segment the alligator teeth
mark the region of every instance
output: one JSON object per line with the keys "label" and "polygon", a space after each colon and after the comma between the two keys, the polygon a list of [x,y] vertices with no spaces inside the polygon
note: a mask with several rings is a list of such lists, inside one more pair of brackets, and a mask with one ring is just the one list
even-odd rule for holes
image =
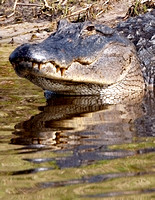
{"label": "alligator teeth", "polygon": [[60,67],[58,66],[56,66],[56,72],[59,72],[60,71]]}
{"label": "alligator teeth", "polygon": [[42,63],[38,63],[32,62],[32,68],[38,68],[40,70],[42,66]]}
{"label": "alligator teeth", "polygon": [[42,66],[42,64],[40,62],[38,65],[38,69],[40,70]]}
{"label": "alligator teeth", "polygon": [[65,68],[60,68],[61,74],[61,76],[63,76],[66,70]]}
{"label": "alligator teeth", "polygon": [[59,71],[61,72],[61,76],[63,76],[66,70],[65,68],[61,68],[58,66],[56,66],[56,72],[60,72]]}
{"label": "alligator teeth", "polygon": [[32,62],[32,68],[34,68],[36,64],[37,63]]}

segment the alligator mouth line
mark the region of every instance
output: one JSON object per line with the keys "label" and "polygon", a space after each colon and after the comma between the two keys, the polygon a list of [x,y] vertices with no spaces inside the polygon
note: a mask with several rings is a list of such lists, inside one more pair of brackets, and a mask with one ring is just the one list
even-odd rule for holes
{"label": "alligator mouth line", "polygon": [[[50,69],[48,68],[54,69],[54,71],[58,73],[60,72],[61,76],[61,77],[65,75],[65,73],[68,68],[67,66],[67,68],[63,67],[61,67],[53,62],[40,63],[31,61],[19,61],[21,62],[12,63],[13,68],[16,69],[19,67],[21,68],[22,65],[25,69],[27,65],[29,69],[33,69],[38,71],[36,72],[41,72],[41,70],[44,70],[46,73],[47,74],[49,73],[48,69],[47,71],[45,70],[46,68]],[[17,71],[20,72],[20,69]]]}
{"label": "alligator mouth line", "polygon": [[54,61],[52,61],[44,62],[44,63],[26,60],[22,59],[24,60],[17,61],[13,63],[12,64],[14,68],[15,69],[20,66],[20,67],[24,66],[22,67],[26,66],[30,69],[31,68],[36,70],[37,69],[40,73],[43,68],[43,71],[42,72],[47,74],[52,73],[52,71],[50,72],[49,68],[54,69],[54,73],[58,73],[60,72],[62,78],[65,74],[65,73],[72,64],[77,62],[78,63],[85,66],[85,65],[89,65],[96,61],[95,59],[90,61],[86,60],[75,59],[70,65],[64,67],[63,65],[63,67],[59,65]]}
{"label": "alligator mouth line", "polygon": [[65,72],[68,68],[61,67],[56,64],[53,62],[42,63],[32,62],[32,68],[37,68],[39,71],[43,68],[47,66],[50,67],[55,67],[57,73],[60,72],[62,77],[63,75],[64,77]]}

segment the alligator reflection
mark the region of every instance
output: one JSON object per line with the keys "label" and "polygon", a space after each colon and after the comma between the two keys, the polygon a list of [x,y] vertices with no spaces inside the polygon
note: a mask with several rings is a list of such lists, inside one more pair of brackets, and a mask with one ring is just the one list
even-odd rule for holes
{"label": "alligator reflection", "polygon": [[[153,98],[151,104],[147,102],[147,104],[141,102],[128,105],[104,105],[99,97],[95,96],[71,97],[56,96],[49,100],[46,106],[39,107],[40,113],[32,117],[28,120],[16,125],[13,134],[16,135],[12,138],[11,143],[14,144],[26,145],[26,148],[38,151],[39,150],[41,151],[47,149],[52,151],[71,152],[71,155],[64,157],[51,158],[27,159],[25,160],[36,163],[49,162],[47,161],[55,160],[59,168],[70,167],[79,167],[77,166],[92,164],[94,161],[108,159],[113,159],[133,155],[138,152],[119,150],[112,150],[107,147],[110,145],[132,143],[133,137],[139,134],[142,136],[150,136],[154,134],[153,126],[155,118],[153,118],[154,112],[154,102]],[[35,169],[30,171],[30,173],[39,171]],[[150,115],[146,115],[148,111]],[[20,174],[25,172],[17,172]],[[151,101],[150,97],[148,101]]]}

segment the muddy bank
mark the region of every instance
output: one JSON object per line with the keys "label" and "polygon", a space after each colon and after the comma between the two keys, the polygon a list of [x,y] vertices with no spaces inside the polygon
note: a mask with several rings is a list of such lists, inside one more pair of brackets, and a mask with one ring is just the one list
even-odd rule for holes
{"label": "muddy bank", "polygon": [[6,26],[0,28],[0,43],[7,43],[16,44],[20,44],[28,42],[33,42],[37,40],[42,40],[49,36],[50,32],[50,22],[46,21],[47,22],[37,23],[32,23],[26,22],[19,24],[10,25]]}
{"label": "muddy bank", "polygon": [[[33,21],[30,21],[30,17],[28,17],[26,21],[26,18],[23,23],[15,23],[15,19],[8,26],[5,22],[10,19],[5,18],[7,19],[0,18],[1,25],[0,30],[0,43],[23,44],[21,43],[30,42],[35,42],[39,40],[40,41],[48,37],[51,33],[51,32],[55,30],[57,21],[61,18],[58,14],[57,18],[53,19],[43,17],[42,16],[43,20],[39,20],[32,17]],[[121,0],[117,1],[110,1],[111,3],[107,9],[106,8],[106,12],[102,11],[93,19],[91,20],[95,20],[100,23],[104,23],[113,27],[114,26],[122,20],[125,16],[129,8],[132,4],[134,0],[130,0],[126,1],[124,0]],[[74,19],[73,15],[72,18],[68,17],[64,17],[69,19]],[[17,17],[15,13],[12,17],[14,18]],[[107,1],[103,1],[104,4]],[[32,14],[31,11],[30,14]]]}
{"label": "muddy bank", "polygon": [[134,16],[134,14],[142,13],[148,10],[155,7],[155,1],[141,1],[145,4],[138,4],[133,0],[112,0],[90,1],[82,1],[78,2],[73,0],[74,1],[54,1],[54,3],[49,2],[45,7],[44,1],[39,1],[37,0],[33,1],[33,4],[29,1],[22,0],[24,1],[17,0],[16,8],[13,0],[7,1],[7,0],[3,2],[5,3],[0,2],[0,44],[8,43],[17,45],[28,42],[37,42],[47,38],[56,28],[56,25],[59,20],[63,18],[66,18],[71,21],[80,21],[87,20],[96,21],[107,25],[111,27],[115,27],[120,21],[126,20],[127,17]]}

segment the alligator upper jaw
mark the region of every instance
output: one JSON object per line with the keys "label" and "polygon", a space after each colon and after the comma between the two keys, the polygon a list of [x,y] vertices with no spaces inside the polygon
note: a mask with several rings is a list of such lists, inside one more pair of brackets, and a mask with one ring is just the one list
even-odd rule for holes
{"label": "alligator upper jaw", "polygon": [[60,73],[58,74],[62,76],[60,77],[63,77],[65,72],[67,69],[68,68],[60,67],[57,65],[53,64],[53,62],[42,63],[27,61],[21,61],[19,62],[13,62],[12,65],[14,69],[19,76],[25,78],[27,75],[32,74],[36,74],[34,75],[39,76],[50,77],[51,75],[51,71],[55,72],[56,73]]}

